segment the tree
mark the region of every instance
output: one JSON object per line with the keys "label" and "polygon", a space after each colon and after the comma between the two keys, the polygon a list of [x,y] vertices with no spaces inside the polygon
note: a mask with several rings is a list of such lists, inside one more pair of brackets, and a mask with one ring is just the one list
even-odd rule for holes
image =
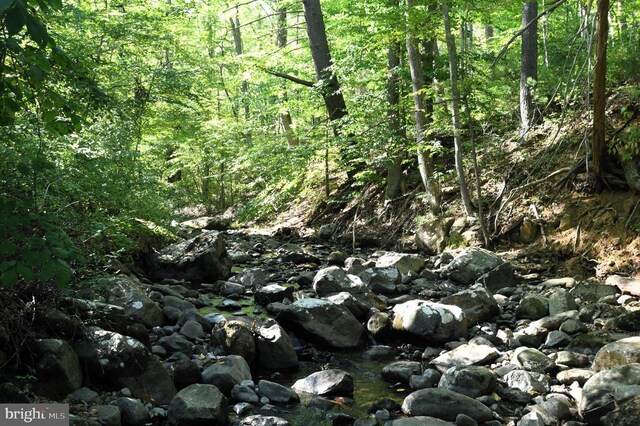
{"label": "tree", "polygon": [[521,52],[520,102],[520,128],[522,133],[526,133],[535,120],[535,108],[533,100],[533,95],[538,77],[537,62],[538,57],[537,34],[538,34],[537,25],[538,4],[536,0],[532,1],[528,0],[523,3],[522,16],[522,28],[529,27],[522,33]]}
{"label": "tree", "polygon": [[451,109],[454,139],[454,151],[455,165],[462,201],[467,215],[472,215],[474,210],[470,198],[465,175],[462,154],[461,128],[459,116],[460,112],[460,93],[458,89],[457,60],[455,39],[452,34],[447,2],[442,2],[441,7],[444,20],[445,33],[449,62],[451,93]]}
{"label": "tree", "polygon": [[607,45],[609,0],[599,0],[597,11],[597,27],[596,60],[594,78],[593,101],[593,128],[592,151],[592,173],[599,181],[602,179],[603,167],[603,162],[606,154],[605,139],[605,120],[606,98]]}
{"label": "tree", "polygon": [[427,196],[427,205],[434,214],[438,214],[441,210],[441,198],[440,187],[435,177],[435,172],[431,155],[426,149],[425,138],[425,133],[427,132],[428,120],[424,109],[425,101],[424,88],[425,88],[423,71],[422,66],[422,59],[418,47],[417,39],[413,33],[411,23],[411,11],[415,0],[407,0],[407,13],[408,27],[406,39],[407,54],[410,70],[412,83],[417,151],[418,163],[419,170]]}
{"label": "tree", "polygon": [[[400,122],[401,113],[400,106],[400,83],[398,73],[401,65],[401,61],[399,55],[399,48],[395,43],[391,43],[388,48],[387,57],[387,70],[388,74],[387,79],[387,115],[391,135],[391,139],[405,140],[406,134]],[[403,156],[401,150],[397,149],[392,151],[390,161],[387,167],[387,180],[385,192],[385,199],[390,200],[396,197],[400,190],[400,185],[402,178],[402,166]]]}

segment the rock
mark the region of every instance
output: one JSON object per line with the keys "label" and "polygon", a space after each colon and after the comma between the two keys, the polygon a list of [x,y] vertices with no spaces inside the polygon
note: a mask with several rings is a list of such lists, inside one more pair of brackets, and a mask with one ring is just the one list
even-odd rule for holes
{"label": "rock", "polygon": [[239,283],[232,282],[226,281],[217,281],[216,285],[219,285],[219,288],[218,292],[222,295],[226,296],[237,295],[242,295],[246,292],[247,288],[243,284]]}
{"label": "rock", "polygon": [[162,310],[154,301],[150,299],[142,288],[138,280],[121,274],[97,279],[89,284],[98,288],[104,289],[105,293],[104,297],[106,302],[123,308],[125,316],[134,322],[139,322],[150,328],[164,325],[164,316]]}
{"label": "rock", "polygon": [[499,308],[492,294],[481,284],[476,284],[464,290],[442,299],[440,303],[448,305],[453,305],[462,309],[467,318],[468,324],[473,324],[484,321],[488,321],[492,317],[499,313]]}
{"label": "rock", "polygon": [[228,403],[225,397],[216,386],[205,384],[193,384],[182,390],[177,394],[168,407],[168,420],[171,425],[176,426],[194,426],[227,425],[227,417]]}
{"label": "rock", "polygon": [[456,426],[478,426],[478,424],[475,420],[470,417],[463,414],[457,414],[455,422]]}
{"label": "rock", "polygon": [[230,299],[226,299],[222,301],[222,303],[217,306],[219,309],[227,311],[237,311],[241,310],[242,306],[238,301]]}
{"label": "rock", "polygon": [[519,228],[519,240],[521,243],[528,244],[534,242],[538,235],[539,227],[538,223],[529,217],[525,216],[522,221]]}
{"label": "rock", "polygon": [[640,311],[634,310],[622,314],[611,320],[610,326],[612,329],[616,329],[633,332],[640,332]]}
{"label": "rock", "polygon": [[443,372],[447,371],[450,367],[459,366],[482,365],[488,365],[496,359],[498,358],[499,354],[496,348],[486,345],[471,345],[465,344],[458,347],[439,356],[431,361],[430,364],[437,368],[439,371]]}
{"label": "rock", "polygon": [[284,419],[275,416],[253,415],[240,420],[239,426],[288,426],[291,424]]}
{"label": "rock", "polygon": [[120,387],[125,387],[130,389],[132,396],[141,400],[158,405],[169,404],[175,395],[176,391],[173,380],[167,369],[166,370],[156,356],[152,356],[149,361],[145,370],[142,374],[134,377],[118,377],[114,382]]}
{"label": "rock", "polygon": [[75,403],[82,403],[88,405],[96,405],[100,400],[99,394],[96,392],[86,387],[81,388],[77,389],[71,393],[71,401]]}
{"label": "rock", "polygon": [[298,367],[298,357],[293,347],[292,341],[284,329],[274,320],[272,319],[266,321],[256,332],[256,343],[257,361],[263,368],[275,370],[283,370],[294,369]]}
{"label": "rock", "polygon": [[432,369],[426,369],[422,375],[412,375],[409,381],[409,385],[412,390],[416,390],[420,389],[437,387],[442,375],[441,375],[439,371]]}
{"label": "rock", "polygon": [[336,231],[337,228],[335,223],[326,223],[328,224],[324,224],[319,227],[317,236],[320,241],[326,241],[330,240],[333,235]]}
{"label": "rock", "polygon": [[559,330],[570,335],[574,335],[580,333],[584,333],[588,332],[588,328],[585,324],[578,320],[573,319],[569,319],[564,321],[559,328]]}
{"label": "rock", "polygon": [[337,250],[332,252],[327,256],[327,263],[332,266],[338,266],[343,267],[345,264],[346,259],[348,258],[347,254],[341,251]]}
{"label": "rock", "polygon": [[162,337],[158,340],[158,345],[164,348],[170,354],[178,352],[182,352],[188,356],[191,356],[193,349],[193,343],[188,340],[183,336],[179,334],[175,333],[170,336],[166,336]]}
{"label": "rock", "polygon": [[397,292],[397,285],[400,281],[400,275],[398,271],[395,267],[379,268],[367,268],[358,275],[364,284],[373,292],[377,294],[392,294]]}
{"label": "rock", "polygon": [[516,426],[546,426],[546,425],[542,418],[539,414],[534,412],[531,412],[526,414],[517,422]]}
{"label": "rock", "polygon": [[415,254],[399,253],[390,252],[380,256],[376,262],[376,268],[396,268],[399,273],[406,276],[411,272],[419,273],[423,268],[425,264],[425,259],[421,256]]}
{"label": "rock", "polygon": [[636,363],[632,363],[601,371],[589,379],[584,385],[582,395],[578,405],[579,414],[590,424],[596,424],[597,421],[608,412],[614,409],[620,402],[636,397],[640,395],[640,364]]}
{"label": "rock", "polygon": [[121,426],[122,423],[121,420],[122,415],[119,407],[111,405],[98,405],[93,407],[95,410],[98,423],[102,426]]}
{"label": "rock", "polygon": [[580,353],[587,355],[595,355],[604,346],[614,341],[628,337],[627,335],[623,335],[610,333],[594,332],[575,336],[572,342],[567,346],[567,350]]}
{"label": "rock", "polygon": [[523,392],[530,392],[547,393],[549,386],[545,379],[544,375],[540,373],[530,372],[523,370],[512,370],[503,376],[503,379],[507,384],[511,388],[517,389]]}
{"label": "rock", "polygon": [[545,425],[560,424],[565,420],[572,418],[571,405],[566,397],[554,396],[547,399],[533,406],[529,407],[530,410],[540,415]]}
{"label": "rock", "polygon": [[434,219],[421,224],[415,235],[415,240],[419,249],[429,255],[435,255],[441,253],[446,248],[446,240],[449,234],[450,229],[454,222],[454,218],[443,218],[441,219]]}
{"label": "rock", "polygon": [[251,375],[250,370],[246,361],[243,357],[236,355],[230,355],[225,357],[220,361],[206,368],[202,373],[202,383],[214,385],[225,394],[229,394],[234,385],[239,384],[244,380],[251,380]]}
{"label": "rock", "polygon": [[66,396],[69,393],[81,387],[83,378],[79,360],[73,349],[67,342],[57,339],[38,339],[30,347],[30,351],[33,358],[35,371],[38,377],[38,381],[34,384],[34,388],[37,393],[53,398]]}
{"label": "rock", "polygon": [[153,255],[147,269],[151,279],[156,281],[160,281],[165,278],[170,278],[198,283],[205,282],[213,282],[230,277],[231,261],[226,251],[224,237],[222,233],[215,231],[210,231],[202,233],[191,239],[166,247]]}
{"label": "rock", "polygon": [[391,317],[385,312],[374,311],[371,315],[367,322],[367,329],[369,333],[377,339],[383,339],[393,334],[392,321]]}
{"label": "rock", "polygon": [[377,361],[381,361],[386,360],[393,359],[395,353],[392,347],[384,345],[373,345],[363,352],[362,356],[364,360]]}
{"label": "rock", "polygon": [[259,401],[259,397],[251,387],[246,385],[238,384],[233,387],[230,395],[232,400],[237,401],[250,403],[256,405]]}
{"label": "rock", "polygon": [[205,334],[203,328],[201,324],[194,320],[187,320],[181,328],[179,333],[191,341],[199,340],[204,338]]}
{"label": "rock", "polygon": [[569,367],[587,367],[590,363],[589,357],[583,354],[578,353],[569,351],[560,351],[555,354],[555,363],[558,365],[563,365]]}
{"label": "rock", "polygon": [[258,391],[260,396],[267,397],[269,401],[275,404],[286,404],[298,402],[299,398],[297,394],[289,388],[274,382],[266,380],[260,380],[258,383]]}
{"label": "rock", "polygon": [[416,416],[412,417],[396,419],[390,422],[390,426],[456,426],[456,424],[443,420],[434,417],[426,416]]}
{"label": "rock", "polygon": [[149,350],[140,342],[132,338],[113,332],[104,330],[98,327],[88,327],[84,339],[73,346],[79,360],[89,380],[99,380],[108,379],[112,380],[122,377],[141,375],[146,369],[151,356]]}
{"label": "rock", "polygon": [[408,332],[420,337],[443,341],[451,341],[467,335],[467,321],[466,317],[461,309],[455,306],[436,303],[420,300],[411,300],[394,306],[393,311],[395,315],[392,325],[395,330]]}
{"label": "rock", "polygon": [[548,300],[549,314],[553,315],[568,311],[577,310],[578,308],[576,302],[575,304],[574,296],[564,289],[556,289],[549,295]]}
{"label": "rock", "polygon": [[227,321],[223,326],[225,336],[224,339],[224,349],[230,354],[242,356],[249,365],[255,357],[256,351],[256,347],[253,335],[248,325],[243,321]]}
{"label": "rock", "polygon": [[119,397],[112,403],[120,409],[121,413],[122,424],[130,426],[140,426],[145,425],[150,418],[148,410],[140,400],[124,397]]}
{"label": "rock", "polygon": [[492,252],[481,248],[472,247],[463,250],[445,267],[441,271],[442,277],[450,278],[462,284],[468,284],[472,283],[482,275],[492,270],[505,262],[499,256]]}
{"label": "rock", "polygon": [[561,371],[556,375],[556,379],[561,383],[569,385],[577,381],[580,386],[583,386],[586,382],[589,379],[595,374],[593,371],[585,369],[577,368],[573,368]]}
{"label": "rock", "polygon": [[603,426],[636,426],[640,417],[640,395],[627,401],[622,402],[621,405],[614,410],[609,412],[608,414],[601,419]]}
{"label": "rock", "polygon": [[477,278],[476,282],[487,288],[490,292],[495,294],[498,290],[514,286],[516,282],[514,267],[511,263],[506,262],[501,264],[500,264],[493,269],[485,273],[478,278]]}
{"label": "rock", "polygon": [[292,387],[295,392],[323,396],[332,396],[349,395],[353,394],[354,388],[354,382],[352,376],[346,372],[338,369],[330,369],[314,373],[302,379],[297,380]]}
{"label": "rock", "polygon": [[[70,339],[78,338],[82,335],[83,323],[79,318],[71,317],[58,309],[54,308],[42,308],[36,311],[37,316],[38,314],[47,331],[48,331],[54,335]],[[5,341],[7,339],[0,337],[0,348],[7,348],[9,343]],[[0,335],[4,333],[5,334],[4,330],[0,330]]]}
{"label": "rock", "polygon": [[515,310],[517,318],[531,319],[536,320],[549,315],[549,307],[547,298],[537,295],[530,295],[523,298]]}
{"label": "rock", "polygon": [[610,343],[601,348],[596,354],[593,364],[592,369],[597,372],[610,369],[627,364],[640,362],[640,336],[633,336]]}
{"label": "rock", "polygon": [[321,297],[345,291],[351,293],[364,293],[367,287],[358,279],[353,279],[356,277],[347,275],[343,269],[336,266],[331,266],[319,270],[316,274],[313,280],[313,288],[317,295]]}
{"label": "rock", "polygon": [[241,284],[246,288],[259,288],[266,285],[269,279],[269,275],[263,269],[259,268],[253,268],[242,271],[243,272],[232,279],[235,280]]}
{"label": "rock", "polygon": [[540,373],[545,373],[551,371],[555,366],[555,362],[538,350],[533,348],[519,347],[514,352],[511,361],[514,365],[521,367],[528,371],[532,371]]}
{"label": "rock", "polygon": [[530,323],[529,327],[536,328],[543,328],[549,330],[557,330],[563,322],[569,319],[573,319],[577,320],[579,316],[578,311],[568,311],[566,312],[547,316],[539,319]]}
{"label": "rock", "polygon": [[613,286],[617,287],[623,294],[629,294],[635,296],[640,296],[640,279],[636,278],[632,278],[624,277],[617,275],[610,275],[605,282],[606,285]]}
{"label": "rock", "polygon": [[281,302],[285,299],[293,300],[294,299],[293,295],[294,291],[294,287],[285,287],[278,284],[271,284],[261,288],[256,291],[254,296],[256,304],[266,306],[270,303]]}
{"label": "rock", "polygon": [[369,314],[371,310],[371,306],[357,299],[353,294],[346,292],[341,292],[327,297],[325,298],[335,304],[346,308],[359,320],[364,321]]}
{"label": "rock", "polygon": [[439,382],[438,387],[447,389],[467,396],[472,398],[476,398],[480,396],[490,394],[496,389],[497,383],[496,375],[492,371],[485,367],[477,366],[463,366],[461,367],[452,367],[443,374]]}
{"label": "rock", "polygon": [[570,294],[575,298],[578,298],[585,302],[596,302],[602,298],[608,296],[615,296],[617,292],[616,287],[592,282],[585,282],[578,284],[570,290]]}
{"label": "rock", "polygon": [[572,340],[570,336],[562,331],[555,330],[550,332],[547,336],[544,346],[548,348],[553,348],[566,347]]}
{"label": "rock", "polygon": [[184,359],[186,360],[178,360],[171,365],[171,370],[175,387],[179,390],[184,388],[192,384],[200,382],[201,374],[200,368],[196,362],[192,360]]}
{"label": "rock", "polygon": [[278,315],[278,320],[283,324],[288,324],[294,327],[304,330],[305,336],[314,339],[327,346],[337,349],[353,349],[361,346],[363,342],[364,329],[359,321],[353,316],[349,310],[326,300],[311,298],[305,298],[288,305],[276,303],[270,304],[268,308],[272,314]]}
{"label": "rock", "polygon": [[493,418],[491,410],[483,404],[469,397],[446,389],[436,388],[430,389],[423,389],[413,392],[405,398],[402,407],[402,411],[406,414],[412,416],[430,416],[445,420],[455,420],[459,414],[464,414],[479,422],[491,420]]}
{"label": "rock", "polygon": [[388,382],[393,383],[400,382],[408,384],[412,375],[421,375],[422,371],[422,366],[420,362],[403,360],[391,363],[384,366],[381,372],[382,379]]}

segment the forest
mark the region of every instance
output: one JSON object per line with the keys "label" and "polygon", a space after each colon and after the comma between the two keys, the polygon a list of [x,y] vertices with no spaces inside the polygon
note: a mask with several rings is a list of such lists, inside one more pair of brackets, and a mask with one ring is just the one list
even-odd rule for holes
{"label": "forest", "polygon": [[[197,424],[519,425],[636,424],[640,370],[640,309],[640,1],[580,0],[301,0],[0,0],[0,379],[0,403],[69,403],[73,424]],[[234,371],[230,384],[214,370],[227,362]],[[307,394],[323,397],[330,405],[303,398]],[[631,389],[618,396],[611,384]]]}

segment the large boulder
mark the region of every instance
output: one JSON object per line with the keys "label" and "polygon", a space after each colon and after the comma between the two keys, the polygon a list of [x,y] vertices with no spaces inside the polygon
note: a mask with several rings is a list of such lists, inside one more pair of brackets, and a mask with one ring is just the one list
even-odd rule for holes
{"label": "large boulder", "polygon": [[149,350],[140,342],[136,339],[113,332],[104,330],[98,327],[88,327],[84,339],[74,345],[74,349],[87,376],[91,380],[115,380],[121,377],[138,376],[145,371],[151,357]]}
{"label": "large boulder", "polygon": [[173,399],[169,405],[167,413],[167,417],[170,424],[174,426],[200,426],[225,425],[228,423],[227,418],[228,404],[227,399],[216,386],[205,384],[193,384],[180,391]]}
{"label": "large boulder", "polygon": [[464,249],[446,266],[440,271],[443,277],[449,278],[462,284],[468,284],[472,283],[486,273],[494,269],[505,262],[504,260],[494,253],[485,249],[473,247]]}
{"label": "large boulder", "polygon": [[256,339],[257,361],[263,368],[277,370],[281,370],[294,369],[298,367],[298,358],[293,346],[292,341],[284,329],[273,319],[268,319],[256,332]]}
{"label": "large boulder", "polygon": [[128,388],[131,392],[132,396],[149,403],[160,404],[169,404],[177,392],[173,380],[168,370],[162,364],[156,356],[152,356],[144,372],[138,376],[130,377],[120,377],[114,381],[121,388]]}
{"label": "large boulder", "polygon": [[96,282],[91,284],[105,291],[104,297],[106,302],[124,308],[124,313],[131,321],[141,323],[149,328],[164,325],[164,317],[162,309],[153,301],[149,298],[137,280],[121,274],[121,275],[99,278]]}
{"label": "large boulder", "polygon": [[488,345],[476,345],[464,344],[450,351],[440,355],[434,359],[430,361],[430,364],[443,373],[451,367],[478,365],[487,365],[497,359],[499,354],[496,348]]}
{"label": "large boulder", "polygon": [[446,248],[446,241],[450,230],[454,222],[454,218],[445,218],[441,219],[436,219],[423,223],[416,232],[415,239],[418,248],[429,255],[435,255],[441,253]]}
{"label": "large boulder", "polygon": [[597,423],[601,417],[624,401],[631,399],[640,395],[640,364],[636,363],[631,363],[600,372],[591,377],[584,385],[582,395],[578,405],[579,412],[582,417],[590,423]]}
{"label": "large boulder", "polygon": [[474,398],[484,395],[492,394],[497,386],[497,378],[495,373],[486,367],[478,366],[466,366],[462,367],[452,367],[443,374],[440,380],[438,387],[447,389]]}
{"label": "large boulder", "polygon": [[31,356],[33,357],[35,370],[38,377],[38,381],[35,385],[35,389],[37,393],[53,398],[66,396],[70,392],[79,388],[82,384],[82,372],[78,358],[72,347],[63,340],[55,339],[41,339],[35,341],[30,347]]}
{"label": "large boulder", "polygon": [[215,231],[208,231],[188,240],[168,246],[153,255],[150,260],[148,271],[151,278],[158,281],[168,278],[197,282],[212,282],[228,278],[231,272],[231,261],[226,251],[224,238],[222,233]]}
{"label": "large boulder", "polygon": [[317,295],[321,297],[345,291],[350,293],[357,294],[366,292],[366,286],[357,276],[349,275],[341,268],[336,266],[329,266],[318,271],[313,280],[313,288]]}
{"label": "large boulder", "polygon": [[397,269],[400,274],[406,275],[410,272],[418,273],[422,270],[425,264],[425,260],[422,256],[414,254],[389,252],[379,257],[376,263],[376,268],[386,268],[393,267]]}
{"label": "large boulder", "polygon": [[478,422],[490,421],[493,417],[491,411],[488,407],[474,399],[456,392],[440,388],[428,388],[416,391],[407,396],[403,402],[402,407],[402,411],[406,414],[412,416],[430,416],[445,420],[455,421],[458,414],[463,414],[470,417]]}
{"label": "large boulder", "polygon": [[243,357],[236,355],[230,355],[225,357],[220,361],[213,364],[205,369],[202,373],[202,383],[214,385],[226,395],[229,395],[234,386],[239,384],[244,380],[251,380],[251,374],[249,366]]}
{"label": "large boulder", "polygon": [[344,371],[337,369],[330,369],[314,373],[302,379],[297,380],[292,387],[295,392],[323,396],[346,395],[353,395],[354,387],[353,377]]}
{"label": "large boulder", "polygon": [[288,305],[277,303],[271,304],[267,307],[271,313],[278,315],[278,319],[285,326],[289,325],[302,330],[307,338],[314,339],[327,346],[337,349],[350,349],[359,347],[363,344],[364,328],[348,309],[326,300],[311,298],[305,298]]}
{"label": "large boulder", "polygon": [[457,339],[466,336],[467,332],[467,319],[462,309],[456,306],[448,305],[421,300],[412,300],[401,304],[395,305],[393,309],[394,314],[393,327],[395,330],[408,332],[417,336],[442,341],[448,341]]}
{"label": "large boulder", "polygon": [[223,346],[227,353],[241,356],[250,364],[253,360],[256,354],[256,347],[253,335],[249,327],[245,322],[234,320],[226,322],[223,326],[224,334]]}
{"label": "large boulder", "polygon": [[499,313],[499,308],[497,303],[492,294],[481,284],[475,284],[467,289],[459,292],[447,297],[443,298],[440,302],[447,305],[454,305],[462,309],[467,318],[469,325],[488,320]]}
{"label": "large boulder", "polygon": [[621,365],[640,362],[640,336],[634,336],[615,341],[604,346],[597,352],[593,364],[592,369],[597,372],[617,367]]}

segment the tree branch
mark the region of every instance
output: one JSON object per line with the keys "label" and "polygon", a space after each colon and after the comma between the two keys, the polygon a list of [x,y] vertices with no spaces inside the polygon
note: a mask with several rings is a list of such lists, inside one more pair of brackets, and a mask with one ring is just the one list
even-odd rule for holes
{"label": "tree branch", "polygon": [[549,14],[567,1],[565,0],[558,0],[557,2],[534,18],[530,22],[511,37],[498,54],[492,63],[490,67],[494,67],[499,60],[503,57],[510,46],[516,39],[520,36],[532,25],[544,16]]}
{"label": "tree branch", "polygon": [[267,69],[268,68],[259,67],[258,68],[267,73],[271,75],[285,79],[293,82],[299,84],[309,87],[314,87],[315,83],[310,81],[304,80],[288,74],[275,71]]}

